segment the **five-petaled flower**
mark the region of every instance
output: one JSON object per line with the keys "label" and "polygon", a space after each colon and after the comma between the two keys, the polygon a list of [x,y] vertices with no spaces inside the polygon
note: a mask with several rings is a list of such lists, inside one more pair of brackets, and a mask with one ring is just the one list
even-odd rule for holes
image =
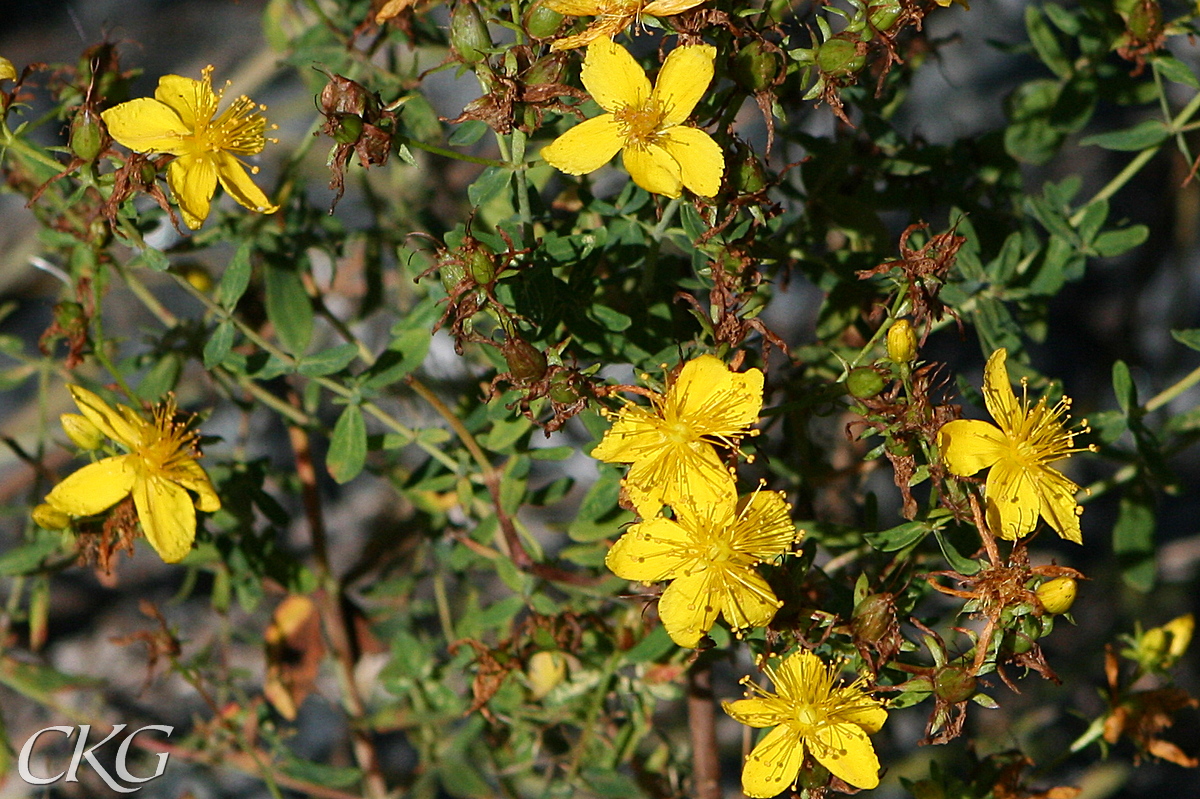
{"label": "five-petaled flower", "polygon": [[790,518],[789,507],[779,492],[758,491],[738,501],[729,496],[698,507],[687,500],[674,505],[675,520],[659,516],[632,526],[607,553],[606,565],[621,578],[649,583],[672,580],[659,601],[659,614],[670,637],[681,647],[696,647],[721,613],[734,631],[768,625],[781,603],[755,566],[787,553],[800,535]]}
{"label": "five-petaled flower", "polygon": [[603,37],[610,39],[624,30],[632,22],[644,15],[660,17],[675,15],[699,5],[703,0],[652,0],[648,3],[643,0],[545,0],[546,7],[561,14],[572,16],[596,16],[595,20],[582,33],[557,39],[551,46],[551,51],[560,51],[583,46]]}
{"label": "five-petaled flower", "polygon": [[581,73],[582,83],[605,112],[572,128],[541,150],[546,162],[569,175],[582,175],[600,168],[619,151],[631,178],[646,191],[676,198],[684,186],[699,196],[712,197],[719,190],[725,162],[720,147],[706,132],[683,124],[713,79],[716,49],[708,44],[677,47],[666,58],[654,88],[629,52],[606,37],[589,44]]}
{"label": "five-petaled flower", "polygon": [[758,664],[773,682],[777,693],[771,693],[746,678],[742,681],[754,695],[750,698],[722,703],[726,712],[740,723],[756,728],[776,727],[759,741],[745,762],[742,775],[743,792],[749,797],[764,798],[777,796],[797,779],[807,751],[834,775],[855,788],[870,789],[878,785],[879,763],[868,735],[879,730],[887,719],[887,711],[864,691],[860,679],[846,686],[839,683],[837,666],[828,666],[812,652],[800,650],[776,665],[764,660]]}
{"label": "five-petaled flower", "polygon": [[119,403],[115,409],[94,393],[78,386],[68,386],[84,418],[127,453],[101,459],[81,468],[54,487],[44,501],[53,508],[72,517],[93,516],[106,510],[131,494],[145,537],[166,563],[180,561],[191,550],[196,528],[196,510],[215,513],[221,503],[206,473],[197,462],[196,433],[175,420],[175,402],[171,397],[156,409],[150,422],[134,410]]}
{"label": "five-petaled flower", "polygon": [[644,517],[653,517],[662,503],[674,507],[684,500],[701,507],[736,497],[736,486],[728,470],[716,453],[713,442],[735,447],[742,436],[755,434],[745,429],[756,421],[763,402],[763,373],[755,368],[742,373],[731,372],[724,362],[712,355],[703,355],[687,362],[664,394],[652,394],[650,408],[630,403],[621,409],[614,424],[591,454],[604,462],[632,464],[625,481],[626,492]]}
{"label": "five-petaled flower", "polygon": [[1018,401],[1011,387],[1006,367],[1007,350],[1000,348],[991,355],[985,369],[983,391],[986,407],[997,424],[976,420],[955,420],[944,425],[938,433],[938,445],[944,462],[951,473],[960,476],[969,476],[990,467],[984,492],[987,524],[993,534],[1010,541],[1033,533],[1040,513],[1062,538],[1082,544],[1079,518],[1083,509],[1074,501],[1079,486],[1048,465],[1083,449],[1074,447],[1074,432],[1065,425],[1070,399],[1064,398],[1051,407],[1043,396],[1033,407],[1025,395]]}
{"label": "five-petaled flower", "polygon": [[122,103],[100,114],[114,140],[136,152],[150,154],[164,153],[176,156],[167,169],[168,183],[188,228],[198,229],[207,218],[218,181],[237,202],[248,209],[263,213],[274,213],[277,209],[250,178],[238,156],[256,155],[265,147],[266,120],[260,112],[266,108],[243,96],[238,97],[221,115],[216,115],[223,93],[213,91],[210,66],[205,68],[200,81],[176,75],[161,76],[154,98],[141,98]]}

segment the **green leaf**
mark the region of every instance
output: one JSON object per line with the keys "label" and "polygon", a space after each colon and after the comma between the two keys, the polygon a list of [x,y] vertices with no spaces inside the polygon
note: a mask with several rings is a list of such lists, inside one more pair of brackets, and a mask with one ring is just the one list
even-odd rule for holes
{"label": "green leaf", "polygon": [[310,377],[319,377],[339,372],[353,362],[359,353],[357,345],[348,343],[303,358],[297,366],[297,370],[300,374]]}
{"label": "green leaf", "polygon": [[146,249],[142,250],[132,263],[133,265],[147,267],[156,271],[164,272],[168,270],[170,266],[170,261],[168,256],[161,251],[151,247],[147,247]]}
{"label": "green leaf", "polygon": [[1117,519],[1113,528],[1113,548],[1122,571],[1122,577],[1126,584],[1138,591],[1148,592],[1153,588],[1156,572],[1154,535],[1155,519],[1152,494],[1142,483],[1136,483],[1122,496]]}
{"label": "green leaf", "polygon": [[252,249],[252,243],[246,240],[238,248],[226,268],[217,287],[215,294],[216,300],[224,307],[229,310],[233,310],[248,287],[252,271],[250,256]]}
{"label": "green leaf", "polygon": [[472,206],[478,208],[497,196],[507,188],[513,173],[507,166],[488,166],[480,175],[467,189],[468,199]]}
{"label": "green leaf", "polygon": [[1097,236],[1092,245],[1097,254],[1103,257],[1114,257],[1122,254],[1146,241],[1149,234],[1149,227],[1139,224],[1118,230],[1107,231]]}
{"label": "green leaf", "polygon": [[356,786],[362,779],[362,771],[356,767],[346,766],[333,766],[320,763],[289,758],[283,764],[282,771],[291,777],[310,783],[334,789],[347,789]]}
{"label": "green leaf", "polygon": [[367,436],[362,411],[358,405],[352,404],[346,406],[334,427],[326,460],[327,469],[334,480],[340,483],[346,483],[358,475],[364,467],[367,449]]}
{"label": "green leaf", "polygon": [[935,529],[933,532],[946,560],[953,569],[964,575],[972,575],[979,571],[980,565],[976,560],[963,556],[957,548],[948,540],[947,535],[940,530]]}
{"label": "green leaf", "polygon": [[888,552],[897,551],[917,542],[927,535],[931,529],[927,523],[914,521],[902,524],[887,530],[865,534],[864,537],[871,546],[878,550]]}
{"label": "green leaf", "polygon": [[235,327],[233,323],[227,320],[217,325],[205,344],[203,352],[203,361],[205,368],[212,369],[220,365],[225,359],[231,350],[235,335]]}
{"label": "green leaf", "polygon": [[1166,140],[1170,135],[1170,131],[1162,121],[1157,119],[1150,119],[1142,122],[1129,129],[1093,135],[1082,139],[1080,144],[1084,146],[1094,145],[1105,149],[1119,151],[1140,151],[1156,146]]}
{"label": "green leaf", "polygon": [[364,388],[376,390],[400,380],[419,367],[427,355],[432,339],[427,329],[414,328],[405,330],[394,339],[367,373],[369,377],[363,384]]}
{"label": "green leaf", "polygon": [[182,370],[182,360],[177,353],[172,352],[162,356],[145,375],[139,383],[135,391],[140,398],[152,402],[157,402],[163,399],[165,395],[176,387]]}
{"label": "green leaf", "polygon": [[1138,408],[1136,388],[1132,379],[1129,368],[1124,361],[1118,360],[1113,364],[1112,373],[1112,382],[1115,395],[1123,414],[1127,417]]}
{"label": "green leaf", "polygon": [[33,540],[9,551],[0,556],[0,575],[11,576],[26,574],[31,574],[39,570],[47,557],[61,550],[62,546],[60,536],[56,533],[45,532]]}
{"label": "green leaf", "polygon": [[1037,7],[1028,4],[1025,8],[1025,22],[1029,38],[1041,61],[1059,77],[1065,80],[1073,74],[1072,64],[1063,51],[1057,37]]}
{"label": "green leaf", "polygon": [[264,278],[267,316],[275,327],[279,340],[290,353],[297,356],[302,355],[307,348],[312,336],[314,315],[311,303],[298,272],[293,269],[277,266],[269,262],[265,265]]}
{"label": "green leaf", "polygon": [[1200,82],[1190,67],[1170,54],[1164,53],[1158,53],[1151,57],[1151,62],[1155,70],[1166,79],[1176,83],[1180,83],[1195,89],[1200,89]]}
{"label": "green leaf", "polygon": [[1173,338],[1180,343],[1194,350],[1200,351],[1200,327],[1193,329],[1172,330],[1171,334]]}

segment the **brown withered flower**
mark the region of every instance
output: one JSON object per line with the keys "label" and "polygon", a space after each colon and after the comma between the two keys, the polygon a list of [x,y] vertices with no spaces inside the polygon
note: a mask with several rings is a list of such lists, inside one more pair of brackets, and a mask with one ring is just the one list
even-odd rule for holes
{"label": "brown withered flower", "polygon": [[324,73],[330,78],[319,98],[320,111],[326,122],[316,134],[323,133],[333,138],[335,145],[327,161],[332,174],[329,186],[336,194],[330,209],[331,214],[344,194],[345,170],[351,155],[357,154],[360,163],[366,168],[386,165],[391,153],[397,124],[395,112],[385,107],[378,95],[355,81],[341,75]]}
{"label": "brown withered flower", "polygon": [[[910,225],[901,235],[899,245],[901,255],[899,259],[885,262],[869,270],[861,270],[856,273],[861,280],[898,269],[910,303],[915,325],[924,325],[925,330],[922,341],[927,337],[934,323],[940,320],[947,311],[946,306],[938,299],[946,278],[954,264],[957,253],[966,241],[965,237],[956,234],[955,229],[933,236],[924,247],[916,250],[908,246],[909,239],[915,232],[928,229],[928,223]],[[950,315],[957,317],[953,310],[949,310]]]}

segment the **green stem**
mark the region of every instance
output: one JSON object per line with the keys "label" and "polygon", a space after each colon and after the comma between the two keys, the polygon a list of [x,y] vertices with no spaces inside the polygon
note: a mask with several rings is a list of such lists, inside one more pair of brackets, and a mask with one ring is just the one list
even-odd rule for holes
{"label": "green stem", "polygon": [[505,161],[478,157],[468,155],[435,145],[428,144],[397,133],[395,137],[396,145],[404,145],[416,148],[437,155],[452,159],[485,166],[505,167],[510,165]]}
{"label": "green stem", "polygon": [[1150,412],[1157,410],[1185,392],[1200,381],[1200,366],[1172,386],[1164,390],[1145,403],[1144,410]]}

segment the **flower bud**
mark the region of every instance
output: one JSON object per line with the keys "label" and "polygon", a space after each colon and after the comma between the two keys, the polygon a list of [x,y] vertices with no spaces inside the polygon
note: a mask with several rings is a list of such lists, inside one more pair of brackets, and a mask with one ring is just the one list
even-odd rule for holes
{"label": "flower bud", "polygon": [[1173,665],[1184,653],[1188,647],[1192,638],[1195,624],[1193,614],[1189,613],[1178,617],[1164,625],[1162,629],[1171,635],[1166,655],[1167,665]]}
{"label": "flower bud", "polygon": [[951,704],[955,704],[968,700],[974,695],[977,684],[976,677],[963,668],[959,667],[946,667],[937,672],[934,679],[934,692],[938,699]]}
{"label": "flower bud", "polygon": [[76,156],[86,162],[93,162],[105,147],[105,140],[106,134],[97,115],[88,107],[84,106],[71,121],[69,144],[71,152]]}
{"label": "flower bud", "polygon": [[736,54],[733,67],[733,77],[741,86],[751,92],[760,92],[770,87],[776,79],[779,69],[779,55],[766,48],[762,42],[756,40],[745,46]]}
{"label": "flower bud", "polygon": [[835,37],[823,43],[816,52],[816,64],[823,74],[834,77],[844,77],[857,73],[865,66],[866,58],[866,45],[859,41]]}
{"label": "flower bud", "polygon": [[449,38],[453,51],[463,63],[470,65],[477,64],[485,59],[488,52],[493,46],[487,27],[474,0],[459,0],[451,14]]}
{"label": "flower bud", "polygon": [[885,382],[884,377],[870,367],[858,367],[850,371],[845,382],[848,392],[857,399],[865,399],[875,396],[884,388]]}
{"label": "flower bud", "polygon": [[552,9],[544,2],[539,2],[526,12],[523,19],[526,32],[535,39],[545,39],[553,37],[557,32],[563,20],[563,15]]}
{"label": "flower bud", "polygon": [[890,593],[867,595],[854,607],[851,619],[851,628],[856,640],[871,643],[878,642],[889,632],[896,620],[893,601]]}
{"label": "flower bud", "polygon": [[15,81],[18,76],[14,66],[10,60],[0,56],[0,81],[5,80],[10,80]]}
{"label": "flower bud", "polygon": [[60,416],[60,422],[68,438],[81,449],[87,451],[92,451],[100,448],[104,440],[104,436],[96,425],[84,416],[72,413],[65,413]]}
{"label": "flower bud", "polygon": [[526,678],[531,689],[532,697],[536,700],[542,699],[567,678],[567,660],[562,652],[554,651],[540,651],[533,654],[529,659],[526,671]]}
{"label": "flower bud", "polygon": [[63,530],[70,526],[70,516],[45,502],[34,507],[31,513],[32,520],[40,527],[49,530]]}
{"label": "flower bud", "polygon": [[1074,602],[1077,591],[1077,582],[1071,577],[1059,577],[1043,583],[1036,589],[1036,594],[1045,611],[1053,615],[1057,615],[1067,612]]}
{"label": "flower bud", "polygon": [[916,357],[918,340],[915,332],[907,319],[898,319],[892,324],[887,333],[886,342],[888,356],[895,364],[910,364]]}
{"label": "flower bud", "polygon": [[501,349],[510,373],[518,381],[531,382],[539,380],[544,376],[547,370],[547,361],[545,356],[542,352],[518,337],[514,336],[507,338]]}

